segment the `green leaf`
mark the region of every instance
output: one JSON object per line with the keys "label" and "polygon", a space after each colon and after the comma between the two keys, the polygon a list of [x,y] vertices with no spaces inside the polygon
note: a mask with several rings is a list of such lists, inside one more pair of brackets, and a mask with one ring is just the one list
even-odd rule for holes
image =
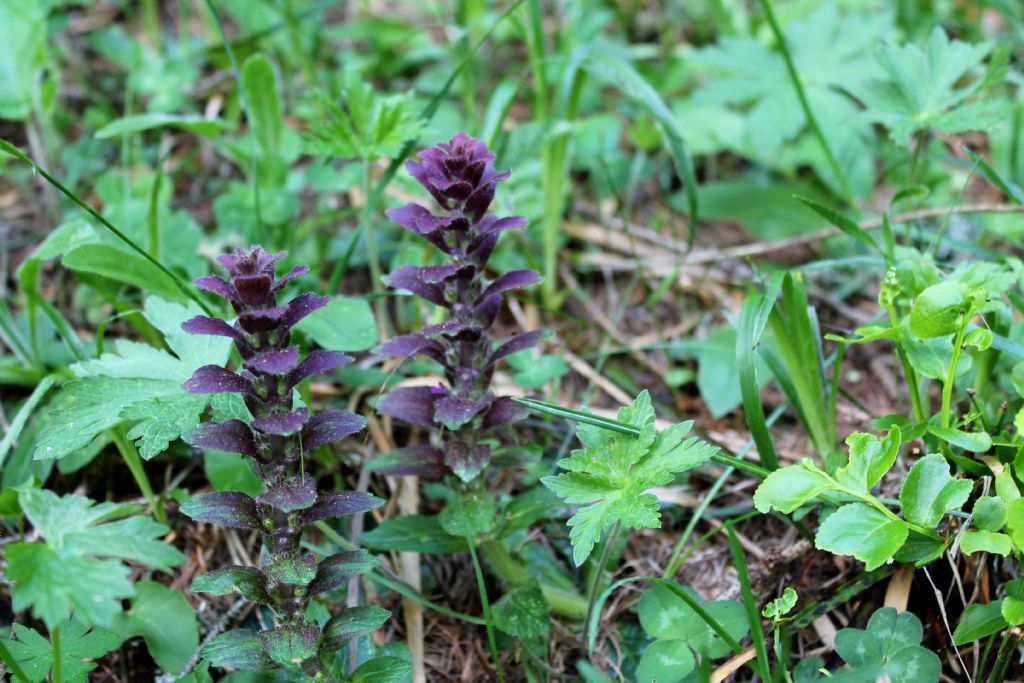
{"label": "green leaf", "polygon": [[[697,360],[698,364],[697,385],[703,399],[713,417],[722,417],[736,408],[741,403],[742,397],[736,355],[737,331],[731,327],[720,327],[711,331],[701,345]],[[758,358],[755,363],[758,386],[762,387],[770,381],[771,374],[766,366]]]}
{"label": "green leaf", "polygon": [[1001,614],[1002,600],[997,600],[986,604],[974,604],[968,607],[962,615],[953,635],[953,642],[955,646],[960,646],[986,637],[1000,631],[1009,626]]}
{"label": "green leaf", "polygon": [[323,626],[323,638],[325,647],[329,649],[337,649],[353,638],[365,635],[381,627],[391,615],[389,611],[373,605],[365,605],[348,608],[335,615]]}
{"label": "green leaf", "polygon": [[418,515],[404,515],[387,520],[361,537],[361,544],[371,549],[389,551],[446,554],[466,552],[467,546],[465,538],[461,536],[452,536],[443,530],[437,517]]}
{"label": "green leaf", "polygon": [[966,432],[950,427],[943,427],[936,425],[928,425],[927,432],[954,446],[971,452],[982,453],[986,452],[992,448],[992,441],[990,435],[985,432]]}
{"label": "green leaf", "polygon": [[[713,629],[681,598],[663,585],[655,584],[645,591],[637,606],[641,624],[647,634],[658,639],[683,641],[691,648],[709,657],[720,657],[730,652],[729,647]],[[739,642],[750,628],[744,606],[737,601],[725,600],[704,603],[692,588],[683,585],[682,590],[691,595],[726,633]]]}
{"label": "green leaf", "polygon": [[902,563],[912,563],[919,567],[925,566],[940,557],[947,550],[947,543],[945,539],[925,535],[914,530],[910,530],[908,537],[900,549],[894,556],[894,561]]}
{"label": "green leaf", "polygon": [[816,547],[840,555],[851,555],[864,562],[868,571],[875,569],[890,559],[900,548],[907,538],[909,531],[906,524],[900,520],[890,518],[874,508],[862,503],[852,503],[843,506],[831,514],[819,528],[815,540]]}
{"label": "green leaf", "polygon": [[967,500],[973,487],[973,481],[969,479],[954,479],[949,472],[949,464],[941,454],[932,454],[922,458],[912,466],[900,491],[900,500],[904,517],[909,521],[926,527],[930,529],[936,527],[944,514],[951,511],[960,509]]}
{"label": "green leaf", "polygon": [[199,633],[196,615],[182,593],[152,581],[141,581],[135,585],[137,595],[132,601],[130,609],[117,617],[111,628],[124,640],[134,636],[142,636],[150,654],[158,665],[169,672],[178,672],[183,670],[199,646]]}
{"label": "green leaf", "polygon": [[763,514],[767,513],[773,508],[787,514],[809,502],[824,492],[834,488],[834,483],[807,458],[799,463],[777,470],[764,479],[755,492],[754,499],[755,508]]}
{"label": "green leaf", "polygon": [[1012,626],[1018,626],[1024,623],[1024,580],[1017,579],[1006,582],[1006,594],[1001,603],[1001,614],[1008,624]]}
{"label": "green leaf", "polygon": [[450,535],[468,537],[472,538],[490,531],[495,527],[497,511],[497,503],[494,497],[488,494],[470,494],[450,503],[443,509],[438,518],[441,528]]}
{"label": "green leaf", "polygon": [[970,45],[956,40],[950,41],[943,29],[936,26],[923,49],[915,45],[886,44],[875,53],[879,64],[885,72],[885,77],[851,84],[850,90],[867,106],[867,119],[886,125],[893,140],[902,143],[916,131],[934,128],[950,133],[985,129],[1005,118],[1006,103],[998,99],[989,98],[971,103],[968,99],[978,94],[985,83],[978,79],[964,79],[965,75],[980,65],[992,48],[992,42]]}
{"label": "green leaf", "polygon": [[961,329],[970,304],[969,293],[963,285],[954,281],[944,281],[929,287],[914,299],[909,320],[910,330],[918,337],[926,339],[949,335],[957,332]]}
{"label": "green leaf", "polygon": [[0,119],[24,120],[33,112],[33,104],[39,94],[39,74],[49,61],[47,54],[48,33],[46,18],[46,5],[41,2],[26,2],[19,0],[0,0],[0,72],[5,75],[0,81]]}
{"label": "green leaf", "polygon": [[233,124],[218,118],[207,118],[199,116],[180,115],[161,112],[150,112],[118,118],[104,126],[95,133],[95,138],[104,139],[129,135],[149,130],[166,127],[177,128],[188,131],[207,138],[213,139],[221,132],[233,128]]}
{"label": "green leaf", "polygon": [[901,443],[901,432],[898,426],[893,425],[886,436],[881,440],[869,433],[852,433],[845,441],[849,450],[848,464],[838,470],[835,477],[838,482],[861,493],[868,493],[891,468],[898,454]]}
{"label": "green leaf", "polygon": [[201,656],[210,661],[213,666],[248,671],[257,671],[270,667],[272,663],[264,648],[256,632],[248,629],[235,629],[216,636],[204,644],[200,652]]}
{"label": "green leaf", "polygon": [[525,389],[543,389],[551,382],[567,375],[570,369],[567,363],[558,356],[547,354],[535,355],[533,348],[508,355],[505,360],[517,371],[514,377],[514,382]]}
{"label": "green leaf", "polygon": [[492,606],[495,625],[503,631],[521,640],[528,640],[540,638],[547,634],[551,626],[551,607],[540,588],[538,583],[535,581],[527,585],[518,587],[507,593]]}
{"label": "green leaf", "polygon": [[[58,631],[60,642],[60,662],[61,680],[65,683],[86,683],[89,673],[98,666],[92,660],[102,657],[119,646],[122,640],[117,634],[102,628],[90,628],[79,620],[73,619],[55,625],[50,629]],[[33,629],[14,623],[11,627],[18,640],[8,640],[4,643],[32,683],[38,683],[44,680],[53,668],[53,646],[51,641]]]}
{"label": "green leaf", "polygon": [[852,219],[825,205],[806,197],[796,196],[795,198],[848,235],[876,251],[880,251],[879,247],[873,236],[862,228]]}
{"label": "green leaf", "polygon": [[327,305],[308,316],[299,323],[296,328],[313,339],[321,347],[329,350],[344,351],[358,351],[368,349],[377,344],[379,338],[375,319],[371,308],[366,299],[340,296],[333,298]]}
{"label": "green leaf", "polygon": [[65,253],[61,260],[62,265],[71,270],[97,275],[129,285],[167,300],[182,302],[187,300],[172,278],[148,261],[136,253],[104,243],[91,243],[78,246]]}
{"label": "green leaf", "polygon": [[248,102],[247,114],[252,135],[255,139],[259,157],[265,159],[276,159],[279,155],[283,124],[283,116],[277,78],[272,64],[263,54],[252,54],[245,62],[242,71],[242,82]]}
{"label": "green leaf", "polygon": [[144,314],[151,323],[165,335],[166,342],[175,355],[138,342],[119,340],[115,343],[116,353],[105,353],[99,358],[72,365],[71,369],[80,378],[64,384],[63,391],[74,399],[68,408],[52,411],[49,416],[65,428],[45,432],[36,445],[35,459],[60,459],[85,447],[106,430],[129,421],[135,423],[127,435],[138,444],[141,456],[148,459],[166,451],[172,441],[188,433],[199,423],[210,396],[185,393],[180,387],[198,367],[208,364],[224,365],[231,345],[228,338],[189,335],[180,328],[183,322],[203,312],[191,301],[186,307],[150,296],[146,303]]}
{"label": "green leaf", "polygon": [[683,642],[672,640],[657,640],[643,651],[636,670],[635,679],[637,683],[673,683],[681,681],[695,669],[696,661],[691,649]]}
{"label": "green leaf", "polygon": [[966,531],[960,539],[960,548],[966,554],[972,554],[976,552],[987,552],[1007,556],[1012,551],[1012,545],[1010,537],[1002,533],[981,530],[979,531]]}
{"label": "green leaf", "polygon": [[348,680],[352,683],[401,683],[407,679],[414,669],[413,663],[401,658],[392,656],[381,656],[369,660],[360,665],[352,674]]}
{"label": "green leaf", "polygon": [[763,609],[762,614],[765,618],[771,618],[777,623],[795,607],[798,597],[797,593],[792,587],[786,587],[782,596],[772,601]]}
{"label": "green leaf", "polygon": [[907,612],[899,613],[893,607],[879,609],[869,620],[866,630],[846,628],[836,633],[835,650],[844,660],[856,670],[873,673],[868,681],[885,675],[894,682],[938,683],[941,667],[938,655],[919,645],[924,634],[917,616]]}
{"label": "green leaf", "polygon": [[86,623],[108,626],[121,611],[120,599],[136,595],[129,578],[130,570],[120,560],[130,561],[166,571],[185,560],[180,552],[158,539],[169,529],[147,517],[133,516],[140,509],[136,506],[94,502],[81,496],[69,495],[61,497],[47,490],[27,489],[20,495],[20,502],[27,518],[45,542],[37,543],[14,543],[7,547],[8,577],[15,583],[12,590],[14,610],[19,611],[32,607],[33,613],[50,627],[69,618],[72,611]]}
{"label": "green leaf", "polygon": [[266,589],[266,579],[262,571],[255,567],[241,566],[231,566],[214,570],[198,577],[193,581],[190,590],[195,593],[208,593],[219,596],[229,594],[237,590],[241,596],[251,601],[269,603],[270,599]]}
{"label": "green leaf", "polygon": [[671,483],[675,474],[707,462],[718,449],[694,438],[684,439],[693,422],[684,422],[657,433],[654,426],[655,415],[648,392],[643,390],[632,405],[620,409],[617,421],[640,428],[639,436],[607,430],[589,424],[577,424],[577,435],[584,446],[557,464],[569,472],[543,478],[542,483],[567,503],[582,505],[568,522],[575,564],[582,565],[606,530],[617,522],[628,528],[660,528],[660,513],[656,496],[645,492],[649,489]]}
{"label": "green leaf", "polygon": [[978,529],[996,532],[1001,530],[1007,521],[1007,514],[1006,503],[1000,498],[993,496],[986,496],[977,499],[971,512],[974,524]]}

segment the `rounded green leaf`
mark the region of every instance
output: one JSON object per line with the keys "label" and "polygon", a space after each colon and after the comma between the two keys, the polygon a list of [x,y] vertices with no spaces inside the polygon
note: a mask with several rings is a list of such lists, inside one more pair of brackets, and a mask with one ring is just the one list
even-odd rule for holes
{"label": "rounded green leaf", "polygon": [[657,640],[645,650],[636,671],[636,683],[676,683],[681,680],[695,669],[695,657],[687,645],[681,641],[665,640]]}
{"label": "rounded green leaf", "polygon": [[947,281],[933,285],[924,290],[915,300],[912,306],[910,318],[910,329],[917,336],[925,339],[953,334],[961,328],[970,304],[967,288],[957,282]]}

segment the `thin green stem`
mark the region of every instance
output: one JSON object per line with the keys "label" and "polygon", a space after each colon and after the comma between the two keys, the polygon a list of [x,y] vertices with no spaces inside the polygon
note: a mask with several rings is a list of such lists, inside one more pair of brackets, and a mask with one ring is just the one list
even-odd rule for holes
{"label": "thin green stem", "polygon": [[1009,664],[1012,655],[1021,637],[1021,631],[1020,627],[1014,627],[1007,630],[996,656],[992,669],[986,683],[1001,683],[1004,679],[1004,675]]}
{"label": "thin green stem", "polygon": [[190,288],[175,274],[154,258],[146,251],[89,205],[19,149],[5,140],[0,139],[0,149],[28,164],[48,182],[110,231],[130,248],[136,252],[170,278],[178,289],[187,297],[195,302],[209,315],[215,315],[213,311],[194,290]]}
{"label": "thin green stem", "polygon": [[505,679],[504,671],[497,647],[492,615],[481,564],[475,549],[472,538],[467,537],[467,542],[473,566],[485,621],[489,646],[500,683],[504,683]]}
{"label": "thin green stem", "polygon": [[759,0],[765,15],[781,51],[791,80],[806,118],[846,198],[851,207],[856,207],[856,203],[849,186],[847,179],[830,146],[826,137],[813,112],[784,36],[774,15],[771,4],[771,0]]}
{"label": "thin green stem", "polygon": [[958,332],[955,340],[952,357],[949,369],[943,385],[942,396],[942,402],[940,418],[942,427],[947,429],[950,425],[951,419],[950,411],[951,413],[952,394],[955,382],[957,366],[963,350],[963,343],[968,327],[969,317],[965,315],[965,319]]}
{"label": "thin green stem", "polygon": [[52,666],[52,683],[61,683],[62,678],[61,663],[61,648],[59,627],[56,625],[50,630],[53,661]]}
{"label": "thin green stem", "polygon": [[[621,530],[621,522],[617,520],[614,524],[607,538],[599,560],[595,567],[588,591],[587,600],[587,609],[584,624],[590,623],[601,582],[612,553],[614,546],[618,541],[618,537]],[[584,638],[586,634],[584,630]]]}
{"label": "thin green stem", "polygon": [[109,432],[125,464],[128,468],[144,496],[152,508],[158,521],[164,524],[168,522],[166,512],[154,493],[143,466],[140,455],[134,444],[127,436],[123,426],[119,426],[110,430]]}

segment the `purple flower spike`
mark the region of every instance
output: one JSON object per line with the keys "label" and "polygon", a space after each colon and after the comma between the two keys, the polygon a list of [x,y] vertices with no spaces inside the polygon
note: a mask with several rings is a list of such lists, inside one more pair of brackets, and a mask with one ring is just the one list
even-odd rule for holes
{"label": "purple flower spike", "polygon": [[298,432],[310,419],[309,409],[300,408],[292,412],[277,413],[254,419],[251,425],[262,433],[286,436]]}
{"label": "purple flower spike", "polygon": [[252,372],[260,372],[275,375],[284,375],[293,371],[298,366],[298,347],[291,346],[280,350],[273,350],[265,352],[245,362],[244,367]]}
{"label": "purple flower spike", "polygon": [[302,433],[302,442],[305,449],[312,449],[322,445],[334,442],[362,430],[366,424],[366,419],[351,412],[338,410],[325,412],[315,415],[306,425]]}
{"label": "purple flower spike", "polygon": [[318,350],[310,353],[290,374],[288,380],[289,388],[293,387],[308,377],[324,373],[350,363],[354,359],[343,353],[335,351]]}
{"label": "purple flower spike", "polygon": [[245,422],[237,419],[232,419],[221,423],[207,423],[201,424],[193,431],[188,440],[191,445],[197,448],[203,448],[236,453],[252,456],[256,456],[258,451],[251,429]]}
{"label": "purple flower spike", "polygon": [[322,495],[317,502],[302,513],[300,520],[303,524],[311,524],[317,521],[369,511],[381,506],[384,501],[370,494],[356,491],[345,491],[329,493]]}
{"label": "purple flower spike", "polygon": [[[413,202],[386,212],[393,221],[438,246],[449,259],[440,265],[401,266],[385,280],[390,287],[406,290],[448,311],[448,321],[422,329],[420,333],[398,337],[381,346],[381,354],[405,357],[423,355],[441,364],[449,386],[432,390],[424,388],[399,388],[391,391],[378,405],[378,411],[411,423],[442,429],[443,464],[427,462],[400,464],[396,455],[395,466],[408,473],[453,471],[468,481],[481,472],[490,457],[490,449],[482,445],[482,432],[522,418],[526,411],[507,399],[495,398],[489,391],[495,363],[512,352],[534,346],[545,334],[533,331],[508,340],[494,351],[488,331],[498,317],[507,292],[540,283],[540,275],[527,269],[507,272],[488,284],[483,278],[487,263],[503,232],[527,227],[525,217],[487,215],[498,184],[511,174],[494,169],[495,156],[483,142],[460,133],[450,140],[423,151],[406,165],[409,172],[433,196],[441,210],[438,214]],[[381,466],[391,472],[392,464]]]}

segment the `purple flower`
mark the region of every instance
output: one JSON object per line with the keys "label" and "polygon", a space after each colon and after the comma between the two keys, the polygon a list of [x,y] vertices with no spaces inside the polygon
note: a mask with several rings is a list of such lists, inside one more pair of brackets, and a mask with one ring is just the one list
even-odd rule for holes
{"label": "purple flower", "polygon": [[[420,152],[418,160],[407,161],[407,169],[436,200],[435,211],[414,203],[386,212],[392,220],[438,247],[449,259],[444,265],[402,266],[386,279],[390,287],[407,291],[448,310],[448,321],[388,341],[379,349],[382,354],[405,357],[423,355],[442,365],[448,386],[400,388],[391,391],[378,405],[378,411],[411,423],[437,428],[445,467],[467,482],[480,474],[490,459],[490,449],[481,443],[486,431],[523,418],[526,413],[510,400],[492,395],[490,386],[496,362],[513,352],[532,347],[546,335],[541,330],[516,336],[495,349],[489,331],[500,310],[505,297],[510,291],[540,283],[540,276],[532,270],[513,270],[489,281],[484,277],[488,260],[503,231],[526,228],[527,222],[522,216],[500,217],[486,214],[495,196],[496,184],[511,174],[494,170],[494,156],[482,142],[460,133],[450,141]],[[379,469],[388,473],[440,471],[437,462],[423,463],[395,457],[393,467],[384,466]]]}
{"label": "purple flower", "polygon": [[[352,361],[340,352],[317,350],[301,359],[299,348],[291,343],[291,328],[306,316],[326,304],[328,298],[303,293],[284,305],[278,299],[286,282],[309,271],[301,265],[275,280],[275,265],[286,253],[269,254],[257,246],[217,258],[231,278],[208,276],[196,281],[197,286],[229,301],[238,317],[234,323],[201,315],[182,324],[188,333],[231,337],[243,362],[240,372],[211,364],[198,369],[182,387],[192,393],[240,393],[253,418],[201,424],[188,439],[194,447],[236,452],[252,458],[266,492],[254,498],[240,492],[217,492],[196,496],[181,509],[196,520],[262,532],[266,558],[259,569],[234,567],[223,571],[257,572],[256,583],[267,588],[251,594],[264,597],[278,617],[278,627],[261,632],[260,639],[273,660],[280,641],[300,636],[303,645],[300,660],[319,658],[318,650],[330,649],[332,641],[320,638],[320,628],[305,617],[310,596],[336,585],[335,581],[373,569],[373,559],[361,553],[342,553],[317,563],[315,555],[300,553],[303,527],[319,520],[370,510],[383,502],[367,493],[353,492],[318,494],[315,479],[304,471],[304,456],[309,450],[339,440],[362,429],[367,420],[351,412],[336,410],[313,414],[308,408],[292,406],[293,389],[299,382]],[[195,590],[213,590],[214,579],[199,578]]]}

